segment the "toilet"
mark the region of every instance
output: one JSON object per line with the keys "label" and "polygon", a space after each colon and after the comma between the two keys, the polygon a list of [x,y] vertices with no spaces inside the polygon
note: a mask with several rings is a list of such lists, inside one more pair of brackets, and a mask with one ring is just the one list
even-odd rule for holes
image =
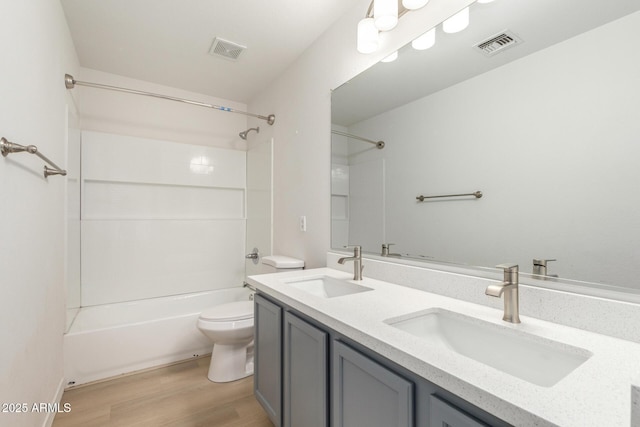
{"label": "toilet", "polygon": [[[201,332],[210,338],[213,343],[211,361],[208,373],[208,379],[214,382],[229,382],[244,378],[253,374],[254,307],[252,299],[221,304],[202,312],[198,319],[197,325]],[[283,271],[301,270],[304,266],[304,261],[290,257],[276,255],[262,257],[261,273],[273,273]]]}

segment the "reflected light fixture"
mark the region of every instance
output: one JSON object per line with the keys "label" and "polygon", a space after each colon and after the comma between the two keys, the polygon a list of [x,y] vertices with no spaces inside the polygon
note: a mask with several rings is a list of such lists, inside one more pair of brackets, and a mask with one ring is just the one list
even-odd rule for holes
{"label": "reflected light fixture", "polygon": [[431,48],[435,43],[435,39],[436,29],[435,27],[430,30],[415,39],[411,43],[413,48],[417,50],[425,50]]}
{"label": "reflected light fixture", "polygon": [[466,7],[459,12],[454,15],[446,20],[442,24],[442,28],[444,32],[449,33],[456,33],[465,29],[469,24],[469,7]]}
{"label": "reflected light fixture", "polygon": [[393,29],[398,23],[398,0],[374,0],[373,7],[373,14],[376,28],[381,31],[387,31]]}
{"label": "reflected light fixture", "polygon": [[[419,9],[423,7],[427,4],[429,0],[402,0],[402,4],[406,9],[411,10],[415,10]],[[494,0],[490,0],[488,1],[492,1]]]}
{"label": "reflected light fixture", "polygon": [[398,57],[398,51],[396,51],[383,59],[382,58],[381,62],[386,63],[392,62],[396,60]]}

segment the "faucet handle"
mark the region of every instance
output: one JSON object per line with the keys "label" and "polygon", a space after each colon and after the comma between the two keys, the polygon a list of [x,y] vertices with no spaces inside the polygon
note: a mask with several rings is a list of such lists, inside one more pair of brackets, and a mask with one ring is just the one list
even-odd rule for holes
{"label": "faucet handle", "polygon": [[354,250],[354,256],[359,256],[361,252],[362,246],[360,245],[345,245],[344,248],[353,248]]}
{"label": "faucet handle", "polygon": [[518,264],[510,263],[506,263],[502,264],[496,265],[496,268],[502,268],[504,271],[504,282],[510,284],[518,284],[519,276],[519,268]]}
{"label": "faucet handle", "polygon": [[556,259],[533,259],[533,265],[537,265],[546,267],[547,266],[547,262],[556,261],[558,260]]}
{"label": "faucet handle", "polygon": [[383,256],[387,256],[389,255],[390,247],[393,245],[395,245],[395,243],[382,243],[382,248],[381,255]]}
{"label": "faucet handle", "polygon": [[514,263],[505,263],[494,266],[497,268],[500,268],[504,270],[506,271],[504,272],[517,272],[519,268],[519,265]]}

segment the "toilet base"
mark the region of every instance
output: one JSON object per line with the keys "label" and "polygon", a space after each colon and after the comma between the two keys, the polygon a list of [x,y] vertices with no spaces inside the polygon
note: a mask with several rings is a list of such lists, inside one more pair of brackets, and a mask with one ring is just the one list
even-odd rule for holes
{"label": "toilet base", "polygon": [[208,375],[208,379],[213,382],[221,383],[235,381],[253,375],[253,341],[248,345],[233,345],[215,344],[213,348]]}

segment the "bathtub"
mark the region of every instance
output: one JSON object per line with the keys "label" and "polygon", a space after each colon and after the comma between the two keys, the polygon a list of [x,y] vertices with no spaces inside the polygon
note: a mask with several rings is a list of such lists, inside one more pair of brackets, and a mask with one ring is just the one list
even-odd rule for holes
{"label": "bathtub", "polygon": [[86,307],[80,308],[64,338],[64,367],[65,379],[68,387],[174,362],[211,353],[212,342],[200,332],[196,325],[199,314],[206,309],[222,303],[245,300],[249,299],[251,292],[243,287],[233,288],[136,301]]}

